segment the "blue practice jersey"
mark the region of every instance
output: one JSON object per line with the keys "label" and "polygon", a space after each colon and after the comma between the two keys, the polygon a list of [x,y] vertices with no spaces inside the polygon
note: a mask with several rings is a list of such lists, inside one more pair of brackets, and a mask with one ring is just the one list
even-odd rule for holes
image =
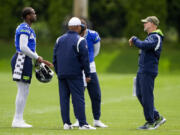
{"label": "blue practice jersey", "polygon": [[101,40],[98,33],[95,31],[88,29],[87,30],[87,36],[86,34],[85,39],[87,40],[89,55],[89,59],[90,63],[94,61],[94,44],[95,44]]}
{"label": "blue practice jersey", "polygon": [[20,44],[19,39],[20,41],[20,35],[22,34],[26,34],[28,37],[28,47],[29,47],[31,51],[35,52],[36,46],[36,36],[34,30],[26,23],[21,23],[16,29],[15,40],[15,44],[16,50],[17,52],[21,52],[20,48]]}

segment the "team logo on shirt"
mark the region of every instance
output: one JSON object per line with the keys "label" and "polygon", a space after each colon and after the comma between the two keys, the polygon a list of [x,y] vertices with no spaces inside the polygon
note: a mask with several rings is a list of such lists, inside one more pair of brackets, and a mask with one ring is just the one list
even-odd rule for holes
{"label": "team logo on shirt", "polygon": [[22,32],[30,34],[30,31],[28,30],[23,29],[19,31]]}

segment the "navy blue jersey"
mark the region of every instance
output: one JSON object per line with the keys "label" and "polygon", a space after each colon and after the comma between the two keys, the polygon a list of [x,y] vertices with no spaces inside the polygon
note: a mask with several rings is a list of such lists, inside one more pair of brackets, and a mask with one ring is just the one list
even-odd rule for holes
{"label": "navy blue jersey", "polygon": [[89,58],[88,53],[87,43],[85,39],[81,37],[83,40],[78,44],[80,37],[78,33],[73,31],[69,31],[57,39],[54,49],[53,59],[53,63],[55,68],[56,74],[57,72],[58,77],[63,78],[73,78],[82,77],[82,70],[84,70],[86,77],[90,76]]}
{"label": "navy blue jersey", "polygon": [[16,29],[15,40],[15,44],[16,50],[17,52],[21,52],[20,47],[20,41],[19,43],[20,35],[22,34],[26,34],[28,37],[28,46],[31,50],[31,51],[35,52],[36,46],[36,35],[33,29],[26,23],[21,23]]}
{"label": "navy blue jersey", "polygon": [[140,40],[136,37],[135,36],[132,40],[135,46],[142,50],[141,51],[139,59],[139,66],[138,73],[147,73],[158,74],[158,66],[160,55],[162,48],[163,35],[161,31],[160,30],[156,30],[148,35],[146,39],[143,41]]}
{"label": "navy blue jersey", "polygon": [[95,44],[101,40],[98,33],[95,31],[88,29],[87,30],[87,36],[86,34],[85,38],[87,41],[88,46],[89,58],[90,63],[94,61],[94,44]]}

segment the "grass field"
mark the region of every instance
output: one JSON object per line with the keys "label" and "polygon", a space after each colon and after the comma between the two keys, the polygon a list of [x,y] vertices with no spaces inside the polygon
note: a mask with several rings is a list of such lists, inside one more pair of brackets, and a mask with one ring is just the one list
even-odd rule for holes
{"label": "grass field", "polygon": [[[80,131],[76,129],[69,131],[64,131],[60,114],[59,105],[58,86],[56,77],[48,84],[44,84],[40,83],[33,78],[31,87],[30,88],[30,92],[26,106],[24,114],[24,119],[29,123],[33,125],[33,128],[29,129],[25,129],[11,128],[11,122],[13,118],[15,106],[14,103],[17,90],[16,83],[12,81],[11,73],[7,72],[0,72],[0,135],[58,135],[180,135],[180,102],[179,98],[180,92],[180,74],[174,75],[166,74],[160,75],[157,77],[155,85],[155,103],[156,107],[163,116],[167,118],[167,123],[160,127],[156,130],[152,131],[142,131],[136,130],[137,127],[142,125],[145,121],[143,116],[142,109],[136,98],[132,96],[132,79],[136,74],[101,74],[99,75],[102,92],[102,113],[101,120],[107,124],[110,128],[102,129],[98,129],[94,131]],[[91,106],[89,98],[86,90],[86,114],[88,123],[92,125],[92,119]],[[71,119],[73,123],[75,119],[71,109]]]}
{"label": "grass field", "polygon": [[[96,61],[97,71],[100,73],[112,73],[117,74],[115,73],[124,74],[132,74],[136,72],[137,71],[138,55],[138,49],[129,47],[128,43],[122,43],[118,41],[114,40],[106,41],[108,40],[102,40],[101,49],[99,54],[95,60]],[[163,43],[163,48],[159,64],[159,72],[164,74],[165,73],[175,74],[180,73],[180,61],[179,63],[180,52],[179,54],[180,47],[172,48],[170,43],[165,43],[164,45]],[[7,42],[2,42],[0,39],[0,48],[1,46],[0,53],[0,72],[8,72],[11,70],[10,65],[10,61],[15,52],[15,49],[13,41]],[[54,43],[38,43],[37,48],[37,53],[45,59],[46,59],[52,62],[53,52]]]}

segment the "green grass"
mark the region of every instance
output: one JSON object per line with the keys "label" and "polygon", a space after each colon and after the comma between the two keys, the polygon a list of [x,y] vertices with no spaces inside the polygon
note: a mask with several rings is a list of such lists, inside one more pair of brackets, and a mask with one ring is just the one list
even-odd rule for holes
{"label": "green grass", "polygon": [[[95,59],[97,67],[97,71],[100,73],[114,73],[127,74],[131,74],[136,73],[138,66],[138,49],[136,48],[130,48],[128,44],[129,43],[124,42],[122,43],[113,39],[109,41],[107,40],[102,40],[101,46],[101,50],[99,54]],[[180,73],[180,67],[179,56],[180,58],[179,48],[174,48],[167,46],[170,44],[166,43],[164,45],[159,64],[159,72],[164,74],[165,73],[171,73],[175,74]],[[7,72],[11,70],[10,66],[10,62],[11,58],[15,52],[15,49],[14,44],[12,41],[8,42],[2,42],[0,39],[0,48],[1,46],[0,55],[0,71]],[[39,55],[48,60],[52,62],[53,52],[54,43],[37,43],[37,51]]]}
{"label": "green grass", "polygon": [[[29,123],[33,125],[33,128],[29,129],[25,129],[11,128],[11,123],[14,115],[15,103],[14,105],[17,90],[16,83],[12,81],[11,73],[7,72],[0,72],[0,83],[1,81],[0,90],[0,135],[57,135],[124,135],[180,135],[180,108],[179,104],[180,86],[180,74],[174,75],[166,74],[160,75],[157,77],[155,85],[155,103],[156,107],[163,116],[166,117],[167,121],[164,125],[153,131],[142,131],[136,130],[137,127],[142,125],[145,122],[143,117],[142,108],[135,97],[132,96],[132,79],[136,74],[100,74],[99,76],[102,92],[102,113],[101,120],[107,124],[110,128],[102,129],[98,129],[94,131],[80,131],[76,129],[71,131],[64,131],[60,114],[59,106],[58,85],[56,77],[48,84],[43,84],[39,82],[33,77],[32,84],[30,88],[30,93],[27,102],[24,114],[24,119]],[[91,106],[89,98],[86,91],[85,95],[86,103],[86,114],[88,123],[92,125],[92,119]],[[75,120],[71,105],[71,119],[73,123]]]}

